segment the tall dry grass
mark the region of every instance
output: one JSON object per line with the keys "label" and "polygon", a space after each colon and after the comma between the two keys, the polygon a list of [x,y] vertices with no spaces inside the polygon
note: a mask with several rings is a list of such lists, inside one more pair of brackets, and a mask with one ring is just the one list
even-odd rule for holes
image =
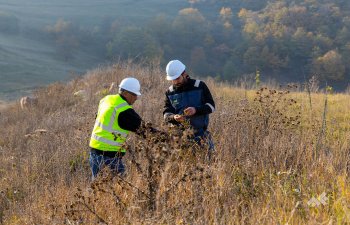
{"label": "tall dry grass", "polygon": [[[349,164],[350,114],[350,101],[348,95],[315,94],[298,91],[293,87],[287,87],[279,90],[264,88],[257,90],[247,90],[206,79],[216,102],[217,110],[211,116],[210,129],[214,137],[216,152],[210,162],[206,156],[205,146],[199,147],[186,139],[190,131],[183,132],[166,126],[163,122],[162,111],[164,94],[169,84],[164,78],[164,71],[157,65],[137,65],[130,63],[119,63],[112,66],[91,71],[85,77],[73,80],[67,84],[55,84],[34,92],[39,102],[36,107],[21,111],[18,103],[13,103],[1,111],[0,124],[2,128],[0,139],[0,222],[6,224],[242,224],[313,224],[317,223],[338,224],[349,223],[350,217],[349,211],[350,195],[348,172]],[[135,76],[141,81],[143,94],[134,107],[144,120],[169,133],[169,136],[151,134],[144,139],[132,133],[128,142],[128,153],[124,159],[127,166],[127,176],[113,177],[105,170],[98,179],[91,183],[88,162],[88,144],[96,113],[98,102],[106,92],[103,87],[112,82],[118,83],[127,76]],[[327,204],[312,207],[307,203],[313,196],[317,197],[324,191],[328,199]],[[82,88],[87,91],[86,99],[72,94]]]}

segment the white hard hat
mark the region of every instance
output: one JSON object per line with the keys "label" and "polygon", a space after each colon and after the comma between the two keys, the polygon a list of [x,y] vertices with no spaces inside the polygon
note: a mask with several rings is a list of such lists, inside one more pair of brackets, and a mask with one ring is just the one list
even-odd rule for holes
{"label": "white hard hat", "polygon": [[139,96],[141,95],[140,90],[140,84],[138,80],[134,78],[130,77],[123,79],[119,85],[119,88],[133,93]]}
{"label": "white hard hat", "polygon": [[181,61],[177,60],[173,60],[169,62],[166,67],[167,80],[174,80],[176,79],[185,71],[186,67]]}

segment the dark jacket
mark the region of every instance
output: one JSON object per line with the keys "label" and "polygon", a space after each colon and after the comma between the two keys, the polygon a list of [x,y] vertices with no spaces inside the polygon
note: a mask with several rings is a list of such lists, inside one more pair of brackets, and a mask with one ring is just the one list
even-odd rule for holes
{"label": "dark jacket", "polygon": [[134,109],[127,109],[119,114],[118,121],[119,126],[123,129],[133,132],[138,132],[136,131],[140,128],[142,120],[140,116],[138,115]]}
{"label": "dark jacket", "polygon": [[195,134],[197,136],[202,136],[207,129],[209,122],[209,114],[215,111],[215,104],[211,94],[207,86],[203,81],[191,79],[188,79],[186,83],[180,87],[170,86],[166,93],[165,104],[163,113],[165,121],[178,125],[180,124],[174,119],[174,115],[177,114],[184,115],[184,109],[188,107],[195,107],[196,111],[196,114],[188,118],[192,127],[194,128]]}

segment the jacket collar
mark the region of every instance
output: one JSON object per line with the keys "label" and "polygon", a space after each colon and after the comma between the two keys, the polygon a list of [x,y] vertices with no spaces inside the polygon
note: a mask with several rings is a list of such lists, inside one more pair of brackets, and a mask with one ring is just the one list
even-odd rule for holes
{"label": "jacket collar", "polygon": [[190,78],[188,78],[186,83],[183,85],[179,87],[177,87],[173,85],[171,86],[173,86],[173,90],[179,91],[186,90],[190,88],[194,85],[195,80]]}
{"label": "jacket collar", "polygon": [[120,94],[118,94],[121,98],[129,104],[127,101],[125,97]]}

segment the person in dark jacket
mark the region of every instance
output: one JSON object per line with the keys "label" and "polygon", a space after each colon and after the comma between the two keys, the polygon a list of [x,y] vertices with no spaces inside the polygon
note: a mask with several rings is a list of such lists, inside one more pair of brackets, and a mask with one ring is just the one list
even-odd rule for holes
{"label": "person in dark jacket", "polygon": [[214,144],[211,136],[208,130],[209,120],[209,114],[215,111],[215,104],[213,98],[209,89],[203,81],[192,79],[189,76],[186,72],[186,67],[180,60],[172,60],[167,64],[166,69],[167,79],[173,83],[166,92],[165,104],[163,113],[165,121],[177,125],[181,125],[184,121],[188,120],[194,131],[194,139],[200,146],[202,140],[207,141],[209,148],[209,154],[214,150]]}

